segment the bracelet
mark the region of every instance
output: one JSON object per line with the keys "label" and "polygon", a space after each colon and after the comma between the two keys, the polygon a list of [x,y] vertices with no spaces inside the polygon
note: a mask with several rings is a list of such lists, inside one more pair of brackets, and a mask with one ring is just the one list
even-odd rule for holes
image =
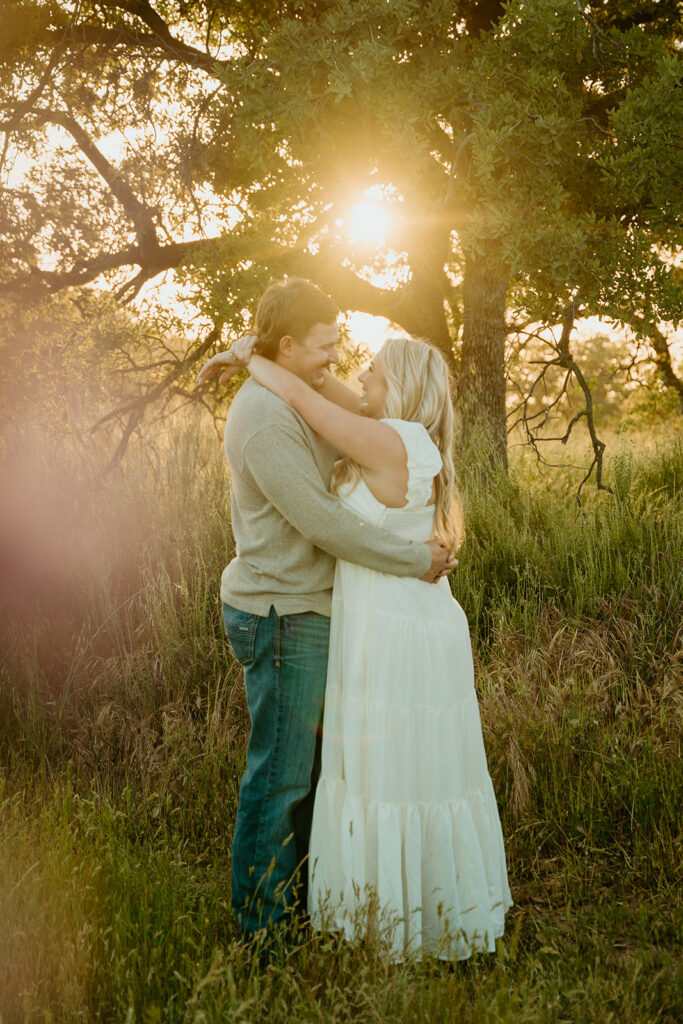
{"label": "bracelet", "polygon": [[232,350],[232,346],[230,346],[227,351],[227,354],[232,362],[237,365],[244,366],[248,365],[242,360],[237,358],[234,354]]}

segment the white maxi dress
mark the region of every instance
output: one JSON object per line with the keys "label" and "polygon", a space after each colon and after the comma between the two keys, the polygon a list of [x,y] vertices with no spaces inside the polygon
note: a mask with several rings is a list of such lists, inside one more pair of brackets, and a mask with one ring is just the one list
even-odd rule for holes
{"label": "white maxi dress", "polygon": [[[450,960],[464,959],[476,951],[495,951],[495,939],[503,934],[505,913],[511,905],[502,832],[484,749],[467,620],[444,578],[436,584],[377,572],[339,560],[334,583],[322,754],[322,770],[316,794],[310,846],[309,912],[313,926],[342,931],[352,942],[372,931],[394,961],[428,955]],[[422,424],[392,419],[383,420],[400,434],[407,452],[409,479],[405,508],[387,508],[373,496],[363,481],[340,500],[364,519],[413,541],[428,541],[433,532],[432,482],[441,467],[441,456]]]}

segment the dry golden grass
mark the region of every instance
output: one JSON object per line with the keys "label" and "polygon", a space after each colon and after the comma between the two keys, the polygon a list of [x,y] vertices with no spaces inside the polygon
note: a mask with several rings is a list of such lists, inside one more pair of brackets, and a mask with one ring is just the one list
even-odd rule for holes
{"label": "dry golden grass", "polygon": [[243,687],[222,635],[217,580],[230,552],[225,471],[215,442],[191,431],[164,450],[133,454],[125,474],[51,504],[52,489],[73,479],[56,465],[42,479],[37,499],[43,506],[23,523],[14,564],[19,567],[36,539],[36,574],[19,594],[4,595],[0,655],[0,921],[0,964],[6,965],[0,1000],[3,1024],[26,1020],[299,1021],[433,1020],[591,1024],[612,1019],[673,1022],[680,1013],[680,831],[683,601],[682,456],[677,436],[634,462],[629,494],[618,502],[598,497],[578,516],[563,478],[531,486],[519,467],[511,482],[483,493],[465,489],[469,510],[468,540],[452,585],[471,622],[480,705],[491,772],[501,808],[515,905],[497,955],[451,969],[428,964],[391,969],[371,948],[351,947],[329,936],[308,938],[297,952],[265,971],[237,939],[229,908],[229,846],[248,729]]}

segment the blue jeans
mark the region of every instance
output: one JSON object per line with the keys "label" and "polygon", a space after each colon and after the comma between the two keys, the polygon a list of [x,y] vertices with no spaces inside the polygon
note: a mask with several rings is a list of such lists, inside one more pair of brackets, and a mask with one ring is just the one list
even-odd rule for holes
{"label": "blue jeans", "polygon": [[272,606],[268,618],[248,613],[223,604],[224,627],[235,657],[243,665],[251,731],[247,752],[247,765],[241,783],[232,847],[232,904],[243,934],[249,938],[261,929],[284,923],[283,919],[293,910],[306,908],[307,862],[315,789],[320,772],[320,748],[329,641],[330,618],[310,612],[279,617]]}

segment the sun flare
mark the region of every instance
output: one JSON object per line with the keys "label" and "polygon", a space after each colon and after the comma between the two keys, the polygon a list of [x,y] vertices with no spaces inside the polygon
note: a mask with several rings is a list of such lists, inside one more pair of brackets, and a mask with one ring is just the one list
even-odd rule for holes
{"label": "sun flare", "polygon": [[353,207],[349,221],[349,230],[351,239],[357,242],[366,243],[378,243],[384,241],[388,232],[390,221],[387,211],[378,203],[368,201],[359,203]]}

